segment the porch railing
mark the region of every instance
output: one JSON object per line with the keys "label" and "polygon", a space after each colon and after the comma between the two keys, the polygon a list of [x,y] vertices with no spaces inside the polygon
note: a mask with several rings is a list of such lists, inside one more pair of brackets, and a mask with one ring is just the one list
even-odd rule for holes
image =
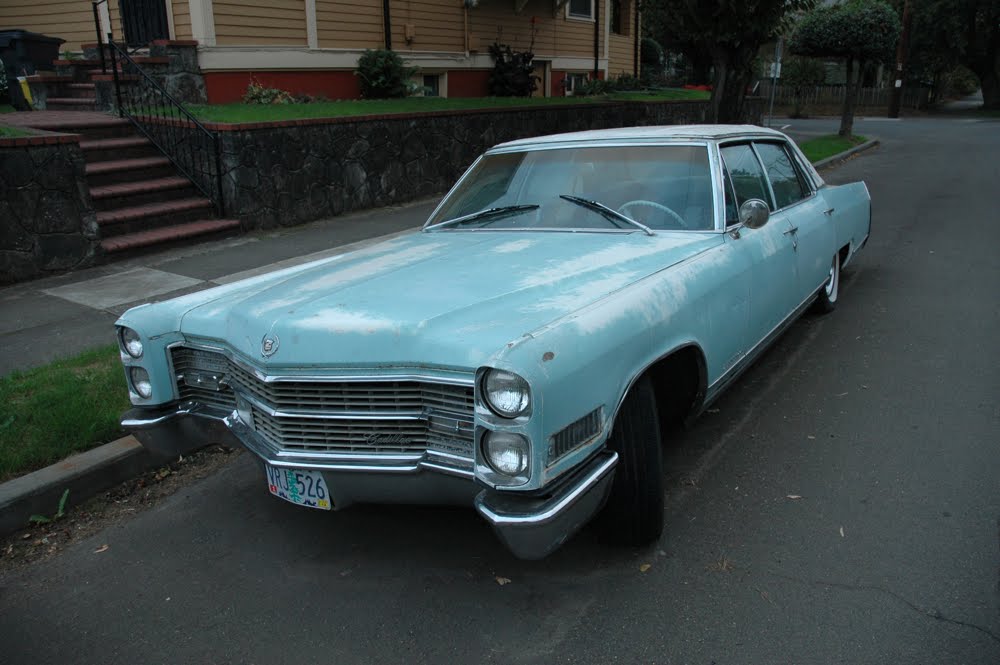
{"label": "porch railing", "polygon": [[221,142],[219,134],[208,129],[200,122],[157,81],[141,68],[128,53],[124,45],[118,44],[109,33],[107,42],[111,69],[113,73],[117,107],[120,116],[129,120],[141,134],[147,138],[207,197],[213,202],[220,217],[225,215],[225,203],[222,185]]}

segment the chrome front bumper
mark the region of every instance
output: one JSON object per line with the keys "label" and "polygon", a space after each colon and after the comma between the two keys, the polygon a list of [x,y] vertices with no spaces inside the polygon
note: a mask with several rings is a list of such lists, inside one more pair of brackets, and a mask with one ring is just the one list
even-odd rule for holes
{"label": "chrome front bumper", "polygon": [[429,504],[473,505],[493,527],[500,540],[519,558],[540,559],[555,551],[599,511],[607,498],[618,459],[617,452],[602,451],[560,483],[556,489],[543,497],[484,489],[474,481],[473,473],[436,464],[416,455],[381,456],[376,464],[371,459],[343,456],[332,458],[290,458],[279,453],[233,414],[224,414],[218,409],[196,405],[175,405],[165,409],[135,408],[123,415],[122,424],[149,450],[165,457],[182,455],[210,444],[248,448],[261,465],[317,470],[323,474],[336,508],[343,508],[353,503]]}

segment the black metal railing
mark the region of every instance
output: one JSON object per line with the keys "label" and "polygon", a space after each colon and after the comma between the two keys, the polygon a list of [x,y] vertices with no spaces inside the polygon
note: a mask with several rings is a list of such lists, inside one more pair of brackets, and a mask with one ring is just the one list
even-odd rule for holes
{"label": "black metal railing", "polygon": [[214,203],[219,215],[225,216],[224,192],[222,187],[221,142],[219,134],[208,129],[200,122],[156,80],[141,68],[129,54],[124,46],[116,42],[110,33],[108,37],[109,65],[113,73],[117,108],[120,116],[129,120],[143,136],[147,138]]}
{"label": "black metal railing", "polygon": [[[99,5],[106,4],[108,0],[98,0],[91,3],[92,7],[99,55],[101,63],[101,67],[102,73],[107,73],[106,58],[103,40],[103,32],[99,15]],[[109,38],[112,33],[109,30]]]}

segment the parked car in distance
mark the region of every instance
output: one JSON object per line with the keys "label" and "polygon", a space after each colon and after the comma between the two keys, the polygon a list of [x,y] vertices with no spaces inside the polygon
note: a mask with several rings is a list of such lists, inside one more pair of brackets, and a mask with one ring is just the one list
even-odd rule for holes
{"label": "parked car in distance", "polygon": [[122,421],[148,449],[174,455],[214,441],[244,445],[261,465],[261,489],[298,505],[330,511],[358,502],[472,505],[518,557],[544,558],[591,520],[617,542],[642,545],[662,535],[664,495],[661,438],[665,422],[695,417],[797,317],[810,306],[830,312],[840,298],[840,272],[866,243],[871,223],[870,197],[864,183],[828,186],[785,134],[753,126],[671,126],[583,132],[515,141],[495,146],[474,163],[441,202],[422,230],[363,249],[128,311],[116,323],[133,407]]}

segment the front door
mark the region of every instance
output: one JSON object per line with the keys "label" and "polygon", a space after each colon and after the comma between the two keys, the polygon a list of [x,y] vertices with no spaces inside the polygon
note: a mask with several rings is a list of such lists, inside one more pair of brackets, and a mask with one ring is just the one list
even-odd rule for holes
{"label": "front door", "polygon": [[140,48],[149,46],[150,42],[159,39],[170,39],[169,28],[166,9],[166,4],[164,0],[119,0],[119,5],[124,42],[128,48]]}

